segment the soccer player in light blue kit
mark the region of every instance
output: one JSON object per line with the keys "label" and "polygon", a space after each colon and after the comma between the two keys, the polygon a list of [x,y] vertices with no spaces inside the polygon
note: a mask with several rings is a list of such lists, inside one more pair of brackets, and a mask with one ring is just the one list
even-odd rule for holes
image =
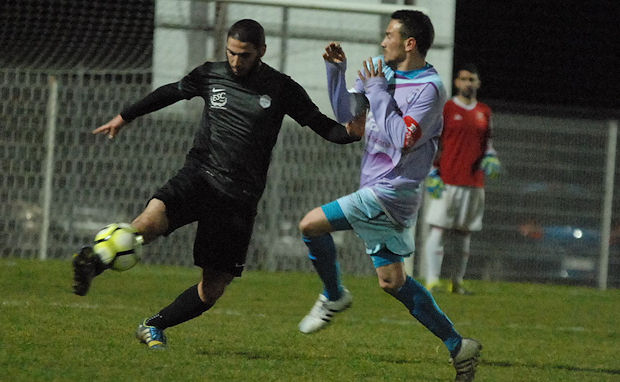
{"label": "soccer player in light blue kit", "polygon": [[309,256],[325,287],[309,314],[298,324],[302,333],[312,333],[327,326],[335,313],[345,310],[352,304],[352,295],[341,283],[335,245],[330,232],[351,229],[365,242],[367,254],[371,256],[381,288],[401,302],[418,321],[443,341],[449,351],[457,373],[455,381],[473,381],[482,345],[475,340],[464,338],[455,330],[452,322],[440,309],[427,289],[405,273],[403,259],[414,252],[414,229],[425,178],[429,172],[436,151],[443,124],[442,113],[446,97],[443,85],[435,69],[424,60],[434,38],[434,29],[428,16],[418,11],[401,10],[393,13],[382,44],[384,55],[364,61],[354,88],[349,92],[345,83],[346,56],[338,43],[329,43],[323,56],[326,62],[330,100],[338,121],[355,121],[347,127],[351,133],[365,136],[365,150],[361,165],[360,190],[310,211],[299,224],[303,239],[309,250]]}

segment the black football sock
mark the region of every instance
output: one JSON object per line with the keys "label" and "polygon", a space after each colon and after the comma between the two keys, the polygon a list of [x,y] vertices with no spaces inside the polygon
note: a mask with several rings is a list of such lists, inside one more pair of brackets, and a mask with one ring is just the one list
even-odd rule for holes
{"label": "black football sock", "polygon": [[204,312],[211,308],[214,304],[207,304],[201,301],[196,284],[186,290],[177,297],[171,304],[164,308],[158,313],[146,320],[146,325],[154,326],[162,330],[179,324],[199,316]]}

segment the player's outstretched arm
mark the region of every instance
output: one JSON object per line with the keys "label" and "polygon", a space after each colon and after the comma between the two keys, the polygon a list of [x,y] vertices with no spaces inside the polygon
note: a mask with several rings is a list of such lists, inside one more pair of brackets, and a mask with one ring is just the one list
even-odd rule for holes
{"label": "player's outstretched arm", "polygon": [[196,94],[190,92],[186,92],[181,89],[178,82],[174,82],[160,87],[155,90],[139,101],[122,110],[121,113],[105,124],[92,131],[93,134],[107,134],[110,139],[114,138],[119,132],[122,127],[133,120],[138,117],[155,111],[165,107],[183,99],[189,99]]}
{"label": "player's outstretched arm", "polygon": [[123,119],[121,115],[119,114],[105,124],[97,128],[92,131],[93,134],[107,134],[109,139],[113,139],[120,131],[123,126],[128,123]]}
{"label": "player's outstretched arm", "polygon": [[[345,78],[346,64],[346,56],[339,42],[330,42],[326,47],[322,56],[325,62],[327,74],[328,92],[333,111],[337,121],[341,123],[347,123],[351,121],[355,115],[359,114],[362,109],[366,109],[367,105],[347,90]],[[362,94],[361,98],[365,99]]]}

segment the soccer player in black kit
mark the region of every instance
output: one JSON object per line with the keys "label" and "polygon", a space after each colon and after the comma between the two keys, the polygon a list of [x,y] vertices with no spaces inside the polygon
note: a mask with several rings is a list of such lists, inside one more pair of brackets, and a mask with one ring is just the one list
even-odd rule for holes
{"label": "soccer player in black kit", "polygon": [[[111,139],[131,120],[184,99],[200,96],[206,101],[200,127],[195,136],[193,146],[187,155],[183,168],[156,192],[143,211],[131,224],[143,237],[146,244],[163,235],[167,235],[182,226],[197,221],[198,225],[193,253],[195,264],[203,269],[201,281],[183,292],[169,305],[139,325],[136,334],[137,338],[151,349],[166,347],[165,329],[197,317],[213,306],[231,281],[242,273],[259,200],[263,192],[272,150],[286,113],[302,126],[308,126],[319,135],[332,142],[343,144],[359,140],[350,125],[343,126],[321,113],[302,87],[289,77],[277,71],[261,61],[266,49],[264,31],[261,25],[253,20],[245,19],[237,22],[229,29],[227,37],[227,61],[206,63],[198,67],[178,82],[162,86],[126,109],[110,121],[94,130],[93,134],[107,134]],[[86,295],[93,277],[104,271],[105,267],[90,247],[84,247],[74,258],[74,293]]]}

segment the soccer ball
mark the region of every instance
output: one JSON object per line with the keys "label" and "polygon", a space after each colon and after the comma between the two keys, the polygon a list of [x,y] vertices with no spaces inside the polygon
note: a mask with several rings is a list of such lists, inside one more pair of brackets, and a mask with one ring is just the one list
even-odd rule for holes
{"label": "soccer ball", "polygon": [[105,227],[95,235],[95,243],[93,250],[107,267],[119,271],[124,271],[129,269],[139,262],[141,253],[143,240],[141,235],[137,232],[135,228],[126,223],[114,223]]}

